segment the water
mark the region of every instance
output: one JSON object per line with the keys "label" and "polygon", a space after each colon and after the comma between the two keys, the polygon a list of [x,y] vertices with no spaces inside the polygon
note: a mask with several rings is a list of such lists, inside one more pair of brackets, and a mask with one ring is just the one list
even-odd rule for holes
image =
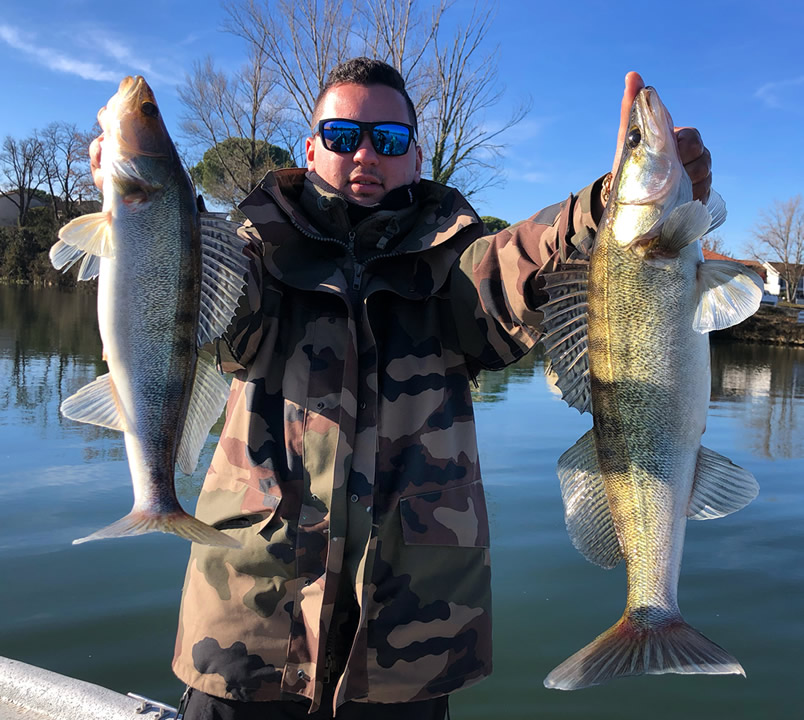
{"label": "water", "polygon": [[[756,474],[762,493],[749,507],[723,520],[689,523],[678,598],[687,619],[741,660],[749,677],[673,676],[627,678],[602,687],[570,693],[545,690],[541,680],[556,665],[615,622],[626,599],[623,567],[607,572],[589,563],[572,546],[565,531],[555,466],[558,457],[590,427],[590,419],[571,410],[548,389],[542,374],[542,360],[533,354],[503,373],[482,375],[477,393],[477,424],[492,527],[494,600],[495,671],[491,678],[454,696],[451,713],[455,720],[557,718],[612,720],[729,718],[733,720],[800,717],[804,703],[801,650],[804,645],[804,499],[800,490],[804,456],[804,350],[741,345],[713,346],[713,393],[704,443]],[[58,404],[103,371],[93,299],[90,295],[0,287],[0,654],[125,692],[132,691],[176,704],[182,688],[170,672],[176,619],[189,544],[164,534],[72,546],[70,542],[124,515],[131,506],[130,483],[121,434],[60,418]],[[192,509],[221,426],[215,426],[195,475],[179,479],[179,496],[185,507]]]}

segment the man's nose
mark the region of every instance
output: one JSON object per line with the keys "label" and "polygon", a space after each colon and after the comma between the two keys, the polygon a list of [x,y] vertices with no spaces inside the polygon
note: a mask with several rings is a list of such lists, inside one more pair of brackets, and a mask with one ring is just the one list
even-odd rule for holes
{"label": "man's nose", "polygon": [[378,155],[373,146],[369,133],[364,132],[361,137],[360,142],[353,155],[354,161],[362,165],[374,165],[378,163],[379,159]]}

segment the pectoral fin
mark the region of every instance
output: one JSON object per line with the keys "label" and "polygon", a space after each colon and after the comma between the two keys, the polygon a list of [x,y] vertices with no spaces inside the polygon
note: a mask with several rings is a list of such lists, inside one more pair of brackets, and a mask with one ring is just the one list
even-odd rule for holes
{"label": "pectoral fin", "polygon": [[699,451],[694,484],[687,512],[689,519],[700,520],[719,518],[741,509],[750,503],[758,495],[759,487],[753,475],[716,452],[702,446]]}
{"label": "pectoral fin", "polygon": [[763,282],[757,274],[742,264],[729,261],[711,260],[699,264],[698,271],[699,300],[693,322],[694,329],[701,334],[736,325],[755,313],[761,302],[763,291]]}
{"label": "pectoral fin", "polygon": [[217,372],[207,355],[202,353],[197,363],[194,383],[183,430],[177,453],[177,461],[180,469],[186,474],[191,474],[195,469],[201,451],[212,426],[221,415],[229,393],[229,387],[225,380]]}
{"label": "pectoral fin", "polygon": [[565,511],[565,520],[572,543],[588,560],[605,568],[614,568],[623,557],[611,514],[602,476],[598,462],[593,430],[590,430],[560,457],[557,468]]}
{"label": "pectoral fin", "polygon": [[114,251],[112,239],[110,213],[102,212],[80,216],[71,221],[59,231],[59,240],[52,246],[49,255],[54,268],[67,270],[76,262],[83,257],[83,261],[78,276],[78,280],[90,280],[98,275],[100,257],[114,258]]}

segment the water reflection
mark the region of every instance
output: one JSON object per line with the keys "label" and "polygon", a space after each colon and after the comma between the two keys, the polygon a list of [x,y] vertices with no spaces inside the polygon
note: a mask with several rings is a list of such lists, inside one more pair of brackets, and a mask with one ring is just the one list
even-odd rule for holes
{"label": "water reflection", "polygon": [[772,460],[799,457],[804,453],[804,406],[798,400],[804,397],[804,348],[781,347],[731,343],[726,344],[714,343],[712,347],[712,412],[738,417],[741,427],[746,431],[740,441],[755,454]]}
{"label": "water reflection", "polygon": [[[804,455],[804,405],[796,400],[804,399],[804,352],[803,348],[717,342],[711,345],[712,387],[710,413],[737,419],[745,433],[740,442],[758,456],[770,459],[788,459]],[[545,358],[539,346],[519,362],[500,372],[479,372],[473,397],[477,403],[494,403],[504,401],[508,395],[509,385],[528,381],[545,370]],[[548,375],[545,380],[553,393],[561,396],[555,385],[555,377]]]}
{"label": "water reflection", "polygon": [[[59,425],[66,435],[73,435],[83,442],[82,454],[84,461],[125,459],[121,434],[97,426],[73,422],[62,417],[58,409],[62,401],[106,370],[101,358],[101,344],[97,328],[95,297],[89,293],[69,292],[53,289],[35,289],[0,286],[0,377],[5,379],[0,386],[0,426],[30,426],[31,445],[19,451],[34,449],[36,438],[46,438],[50,426]],[[120,440],[109,444],[108,439]]]}

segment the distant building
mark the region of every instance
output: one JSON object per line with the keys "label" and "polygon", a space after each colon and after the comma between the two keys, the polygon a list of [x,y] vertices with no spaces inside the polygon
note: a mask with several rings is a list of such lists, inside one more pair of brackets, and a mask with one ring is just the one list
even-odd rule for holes
{"label": "distant building", "polygon": [[[797,304],[804,305],[804,266],[796,265],[796,269],[800,277],[795,291],[792,295],[792,301]],[[786,264],[779,262],[769,262],[765,264],[771,267],[778,275],[779,290],[778,295],[786,297],[786,281],[780,276]]]}
{"label": "distant building", "polygon": [[704,249],[703,252],[705,260],[725,260],[738,263],[746,266],[758,274],[763,279],[763,303],[775,305],[778,301],[781,289],[779,272],[771,263],[752,260],[744,260],[732,258],[728,256],[708,250]]}

